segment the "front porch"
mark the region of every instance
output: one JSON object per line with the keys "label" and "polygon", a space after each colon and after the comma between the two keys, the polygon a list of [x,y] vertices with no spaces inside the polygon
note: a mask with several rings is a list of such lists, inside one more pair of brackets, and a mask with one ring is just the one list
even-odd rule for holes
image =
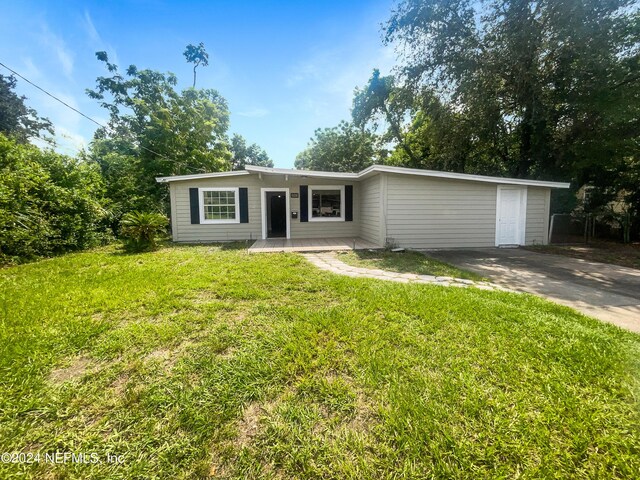
{"label": "front porch", "polygon": [[382,248],[373,243],[360,238],[327,238],[305,239],[287,239],[274,238],[258,240],[248,249],[249,253],[288,252],[312,252],[327,251],[350,250],[377,249]]}

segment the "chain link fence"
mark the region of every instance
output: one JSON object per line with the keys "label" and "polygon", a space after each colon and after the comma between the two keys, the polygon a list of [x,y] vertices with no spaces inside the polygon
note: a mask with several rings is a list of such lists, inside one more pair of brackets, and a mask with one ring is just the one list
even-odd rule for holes
{"label": "chain link fence", "polygon": [[586,214],[573,213],[571,214],[553,214],[550,221],[549,238],[549,243],[554,244],[567,244],[588,243],[592,241],[605,240],[622,241],[625,235],[628,235],[628,229],[625,229],[624,219],[616,221],[612,220],[611,216],[606,215]]}

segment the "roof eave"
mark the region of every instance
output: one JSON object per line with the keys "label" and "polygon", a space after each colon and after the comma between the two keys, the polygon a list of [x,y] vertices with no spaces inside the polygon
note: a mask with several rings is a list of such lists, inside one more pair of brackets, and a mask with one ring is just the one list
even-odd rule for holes
{"label": "roof eave", "polygon": [[372,165],[358,174],[360,178],[373,174],[380,173],[392,173],[440,178],[444,178],[458,180],[511,185],[515,185],[534,186],[550,188],[561,188],[563,189],[570,188],[570,183],[520,179],[488,176],[435,171],[431,170],[411,169],[403,167],[398,167],[379,165]]}
{"label": "roof eave", "polygon": [[182,181],[203,179],[224,177],[235,176],[247,175],[251,172],[244,170],[240,170],[236,171],[224,172],[219,172],[200,174],[183,175],[160,177],[156,177],[156,182],[161,183],[167,183],[177,181]]}
{"label": "roof eave", "polygon": [[282,169],[247,165],[245,169],[252,173],[263,173],[269,175],[286,175],[304,177],[329,178],[339,178],[358,179],[359,174],[355,173],[337,172],[313,171],[286,169]]}

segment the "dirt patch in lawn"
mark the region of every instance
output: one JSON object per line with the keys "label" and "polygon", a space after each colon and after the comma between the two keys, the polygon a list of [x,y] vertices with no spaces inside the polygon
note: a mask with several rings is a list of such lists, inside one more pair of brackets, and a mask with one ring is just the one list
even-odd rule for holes
{"label": "dirt patch in lawn", "polygon": [[237,447],[242,448],[248,446],[259,431],[259,420],[265,413],[262,405],[258,401],[250,404],[244,409],[243,414],[238,425],[238,434],[235,443]]}
{"label": "dirt patch in lawn", "polygon": [[87,357],[77,357],[72,360],[70,365],[66,367],[55,369],[49,374],[49,382],[57,384],[78,380],[86,374],[92,363]]}

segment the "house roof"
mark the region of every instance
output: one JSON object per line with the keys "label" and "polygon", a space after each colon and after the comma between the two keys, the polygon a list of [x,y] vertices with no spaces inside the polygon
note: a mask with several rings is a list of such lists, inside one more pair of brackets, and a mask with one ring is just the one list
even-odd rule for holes
{"label": "house roof", "polygon": [[431,177],[490,183],[534,186],[556,188],[569,188],[570,183],[488,176],[438,171],[379,165],[373,165],[357,173],[330,172],[275,168],[246,165],[245,170],[162,177],[157,177],[156,181],[162,183],[179,181],[254,174],[265,175],[279,175],[314,178],[338,178],[354,180],[360,180],[381,173],[387,173]]}

